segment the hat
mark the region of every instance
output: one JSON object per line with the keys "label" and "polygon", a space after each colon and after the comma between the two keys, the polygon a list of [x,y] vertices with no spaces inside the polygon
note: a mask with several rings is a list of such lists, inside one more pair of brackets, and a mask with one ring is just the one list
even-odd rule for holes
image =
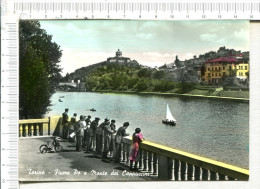
{"label": "hat", "polygon": [[65,111],[68,111],[70,109],[66,108]]}
{"label": "hat", "polygon": [[136,133],[140,133],[141,131],[141,129],[140,128],[136,128],[135,131]]}
{"label": "hat", "polygon": [[115,120],[111,120],[112,124],[113,123],[117,122]]}
{"label": "hat", "polygon": [[89,116],[88,114],[88,118],[91,118],[90,114]]}
{"label": "hat", "polygon": [[125,126],[129,126],[129,122],[126,122],[122,125]]}
{"label": "hat", "polygon": [[105,118],[105,121],[109,121],[110,120],[107,116],[107,118]]}
{"label": "hat", "polygon": [[100,120],[100,118],[98,117],[96,117],[95,120]]}
{"label": "hat", "polygon": [[82,115],[80,115],[80,120],[84,119],[84,116]]}

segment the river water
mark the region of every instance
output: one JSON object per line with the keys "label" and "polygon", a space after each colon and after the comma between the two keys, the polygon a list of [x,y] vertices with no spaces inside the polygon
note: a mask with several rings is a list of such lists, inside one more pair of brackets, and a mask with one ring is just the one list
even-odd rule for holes
{"label": "river water", "polygon": [[[147,140],[209,158],[242,167],[248,168],[249,160],[249,103],[244,103],[228,101],[173,97],[158,95],[117,94],[107,93],[68,92],[56,92],[52,97],[52,102],[51,111],[45,116],[60,115],[63,113],[65,108],[69,108],[69,117],[76,113],[79,115],[91,115],[93,121],[94,117],[101,117],[100,124],[106,116],[111,119],[115,119],[117,128],[119,128],[126,121],[130,122],[130,126],[128,127],[127,131],[132,134],[136,127],[140,127],[145,138]],[[165,118],[167,102],[168,103],[172,113],[177,121],[177,125],[175,127],[163,125],[161,120]],[[96,108],[96,112],[88,111],[92,108]],[[64,102],[59,102],[60,95],[65,97],[60,99]]]}

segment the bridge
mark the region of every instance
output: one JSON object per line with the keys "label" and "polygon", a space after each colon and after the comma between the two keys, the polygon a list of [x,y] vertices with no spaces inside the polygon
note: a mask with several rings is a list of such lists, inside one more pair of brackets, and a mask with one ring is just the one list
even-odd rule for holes
{"label": "bridge", "polygon": [[60,82],[58,85],[59,90],[66,91],[86,91],[85,83],[83,82],[79,83],[79,84],[72,82]]}
{"label": "bridge", "polygon": [[[100,158],[98,154],[93,153],[75,152],[75,144],[73,144],[63,141],[64,151],[59,153],[53,153],[41,154],[38,149],[41,144],[49,140],[51,136],[62,136],[63,127],[61,116],[54,116],[42,119],[19,120],[19,140],[20,146],[19,150],[20,160],[19,158],[20,165],[19,172],[21,176],[20,181],[30,181],[38,179],[48,181],[66,180],[81,181],[100,181],[104,180],[115,181],[133,181],[156,180],[179,181],[188,180],[192,181],[201,180],[209,181],[214,180],[240,180],[247,181],[249,178],[249,170],[239,167],[210,159],[176,149],[157,144],[149,141],[144,141],[140,146],[141,157],[139,163],[138,171],[134,172],[129,170],[130,161],[129,154],[132,142],[130,137],[125,137],[122,142],[121,161],[118,165],[113,164],[113,160],[115,152],[115,148],[110,152],[109,160],[105,161]],[[35,168],[31,171],[44,171],[44,175],[41,173],[29,175],[28,168]],[[113,146],[115,146],[115,136],[113,136]],[[104,149],[104,141],[101,148]],[[57,175],[53,176],[56,170]],[[84,171],[88,176],[84,175]],[[76,174],[79,170],[79,175]]]}
{"label": "bridge", "polygon": [[67,86],[76,88],[77,86],[77,84],[72,82],[62,82],[58,84],[60,85],[58,86]]}

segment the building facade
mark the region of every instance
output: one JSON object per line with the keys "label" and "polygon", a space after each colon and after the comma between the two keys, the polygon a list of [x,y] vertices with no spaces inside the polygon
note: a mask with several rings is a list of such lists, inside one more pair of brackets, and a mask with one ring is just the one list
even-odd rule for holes
{"label": "building facade", "polygon": [[116,51],[116,56],[115,57],[111,57],[107,58],[107,63],[126,63],[131,61],[130,58],[126,57],[122,57],[122,52],[118,49],[117,53]]}
{"label": "building facade", "polygon": [[217,58],[205,61],[205,68],[204,81],[209,84],[211,83],[214,84],[219,84],[221,83],[223,78],[226,77],[236,77],[242,79],[246,79],[247,77],[247,73],[249,70],[249,63],[245,61],[232,57],[220,57],[218,58]]}

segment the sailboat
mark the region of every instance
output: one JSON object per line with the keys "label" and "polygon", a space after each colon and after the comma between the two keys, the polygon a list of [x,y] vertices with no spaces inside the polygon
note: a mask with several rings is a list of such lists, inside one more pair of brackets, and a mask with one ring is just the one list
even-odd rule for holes
{"label": "sailboat", "polygon": [[175,126],[176,124],[176,120],[173,116],[169,108],[168,104],[167,103],[166,114],[166,119],[161,121],[163,122],[161,123],[167,124],[165,125],[170,125]]}

